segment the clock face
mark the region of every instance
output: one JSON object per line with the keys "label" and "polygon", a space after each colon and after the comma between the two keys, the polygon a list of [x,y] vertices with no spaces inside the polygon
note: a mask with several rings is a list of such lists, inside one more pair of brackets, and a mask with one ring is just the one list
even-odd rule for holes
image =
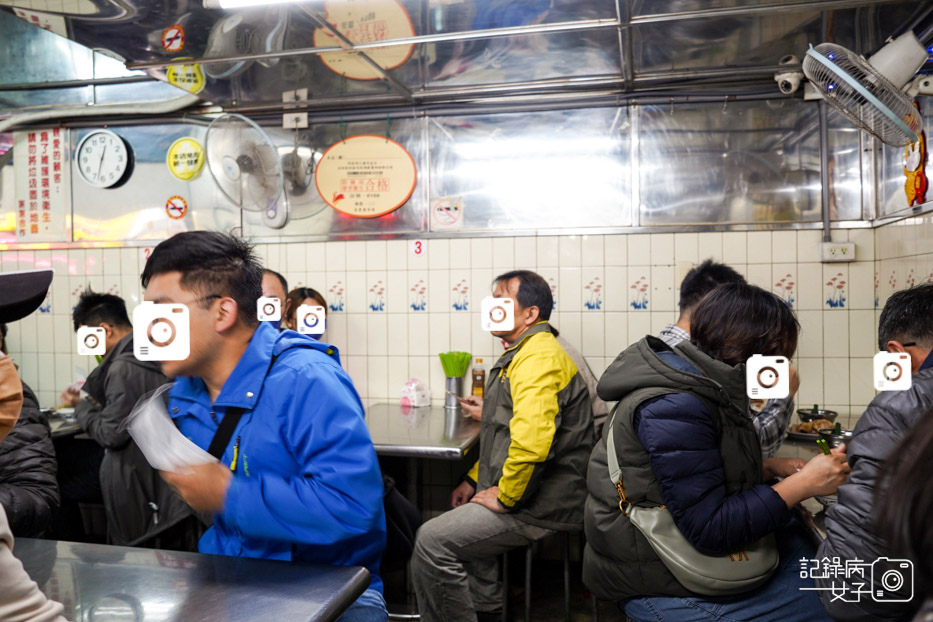
{"label": "clock face", "polygon": [[79,145],[75,157],[75,162],[83,179],[90,185],[101,188],[108,188],[120,184],[126,176],[132,160],[129,147],[123,139],[111,131],[105,130],[97,130],[86,135]]}

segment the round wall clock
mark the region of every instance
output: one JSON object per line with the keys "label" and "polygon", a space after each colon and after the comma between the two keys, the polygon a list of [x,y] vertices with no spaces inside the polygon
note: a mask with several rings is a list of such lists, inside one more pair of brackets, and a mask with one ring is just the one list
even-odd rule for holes
{"label": "round wall clock", "polygon": [[127,179],[131,170],[133,161],[132,150],[126,141],[115,133],[108,130],[95,130],[86,135],[78,145],[75,155],[75,163],[83,180],[93,186],[100,188],[110,188],[119,185]]}

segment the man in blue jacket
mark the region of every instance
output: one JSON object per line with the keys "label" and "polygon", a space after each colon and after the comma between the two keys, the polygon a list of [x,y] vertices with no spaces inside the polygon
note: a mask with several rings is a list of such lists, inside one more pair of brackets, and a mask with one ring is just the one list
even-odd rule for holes
{"label": "man in blue jacket", "polygon": [[369,588],[344,615],[343,620],[387,620],[378,568],[385,545],[382,477],[358,396],[348,375],[341,369],[335,348],[291,331],[280,332],[256,319],[256,301],[261,295],[262,269],[248,243],[226,234],[200,231],[178,234],[155,247],[141,276],[147,302],[185,304],[189,310],[190,354],[184,361],[162,361],[163,373],[176,379],[170,391],[169,411],[179,429],[198,446],[208,449],[224,418],[242,413],[219,462],[162,475],[195,510],[213,512],[215,521],[198,543],[202,553],[368,567],[372,577]]}

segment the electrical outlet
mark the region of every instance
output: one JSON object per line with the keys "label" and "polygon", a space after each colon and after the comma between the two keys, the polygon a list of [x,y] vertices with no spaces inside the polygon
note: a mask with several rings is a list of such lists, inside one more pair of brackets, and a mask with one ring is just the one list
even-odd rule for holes
{"label": "electrical outlet", "polygon": [[824,263],[835,262],[852,262],[856,260],[855,244],[850,242],[843,243],[827,242],[822,242],[820,248],[820,261]]}

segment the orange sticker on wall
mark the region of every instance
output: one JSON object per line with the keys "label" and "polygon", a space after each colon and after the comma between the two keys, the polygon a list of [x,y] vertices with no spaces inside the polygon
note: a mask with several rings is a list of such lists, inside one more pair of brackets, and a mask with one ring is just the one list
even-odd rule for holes
{"label": "orange sticker on wall", "polygon": [[391,212],[405,204],[412,195],[417,179],[416,165],[411,155],[402,145],[383,136],[371,135],[357,135],[337,142],[324,153],[315,170],[315,184],[322,199],[333,208],[347,215],[363,218],[375,218]]}
{"label": "orange sticker on wall", "polygon": [[[398,0],[328,0],[325,4],[326,20],[350,42],[356,44],[411,37],[415,36],[415,30],[408,12]],[[320,60],[335,73],[356,80],[376,80],[382,77],[371,65],[351,52],[320,53]],[[363,52],[383,69],[391,70],[405,63],[413,52],[414,44],[366,48]],[[335,47],[339,45],[336,37],[326,30],[320,28],[314,31],[313,42],[315,47]]]}

